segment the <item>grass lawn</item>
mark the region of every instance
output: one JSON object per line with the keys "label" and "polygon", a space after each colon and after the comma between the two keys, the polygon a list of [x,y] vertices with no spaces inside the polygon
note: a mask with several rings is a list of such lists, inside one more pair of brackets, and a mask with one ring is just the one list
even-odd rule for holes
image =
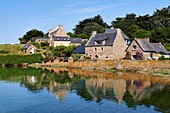
{"label": "grass lawn", "polygon": [[21,49],[23,45],[21,44],[13,45],[7,44],[9,45],[5,44],[1,44],[0,47],[0,55],[3,54],[25,54],[25,53],[21,51]]}

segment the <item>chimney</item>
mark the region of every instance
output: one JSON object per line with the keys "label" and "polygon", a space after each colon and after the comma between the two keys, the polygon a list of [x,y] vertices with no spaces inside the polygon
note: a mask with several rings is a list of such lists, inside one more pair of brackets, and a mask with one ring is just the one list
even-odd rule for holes
{"label": "chimney", "polygon": [[149,42],[150,41],[149,38],[145,38],[143,39]]}
{"label": "chimney", "polygon": [[94,37],[97,33],[97,31],[93,31],[92,33],[92,37]]}
{"label": "chimney", "polygon": [[63,29],[63,25],[59,25],[59,29]]}
{"label": "chimney", "polygon": [[56,30],[57,29],[55,25],[52,29],[52,30]]}

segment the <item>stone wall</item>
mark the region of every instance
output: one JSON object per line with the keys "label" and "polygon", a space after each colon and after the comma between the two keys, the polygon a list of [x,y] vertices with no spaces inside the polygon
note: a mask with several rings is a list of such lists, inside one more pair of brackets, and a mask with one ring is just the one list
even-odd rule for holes
{"label": "stone wall", "polygon": [[55,62],[51,64],[44,64],[44,66],[47,65],[63,66],[65,67],[72,68],[89,69],[108,69],[115,68],[121,70],[123,69],[128,70],[134,71],[137,70],[142,70],[159,69],[170,69],[170,60],[102,60],[98,61],[90,61],[74,62],[64,62],[66,63],[59,62]]}

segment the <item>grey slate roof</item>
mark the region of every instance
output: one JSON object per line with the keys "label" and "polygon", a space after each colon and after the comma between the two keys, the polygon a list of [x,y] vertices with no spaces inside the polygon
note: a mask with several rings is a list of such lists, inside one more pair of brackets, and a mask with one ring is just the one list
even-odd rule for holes
{"label": "grey slate roof", "polygon": [[105,40],[105,44],[101,46],[112,46],[117,34],[117,32],[115,33],[104,33],[96,34],[94,38],[93,36],[92,38],[88,44],[85,46],[90,46],[88,47],[93,46],[98,46],[94,44],[96,40],[97,41],[101,40],[99,41]]}
{"label": "grey slate roof", "polygon": [[105,33],[116,33],[118,31],[115,29],[107,29],[106,28]]}
{"label": "grey slate roof", "polygon": [[27,44],[23,46],[22,49],[23,50],[25,50],[33,44]]}
{"label": "grey slate roof", "polygon": [[83,45],[79,45],[81,46],[77,46],[73,53],[76,54],[85,54],[85,46]]}
{"label": "grey slate roof", "polygon": [[141,48],[143,51],[148,52],[154,52],[155,51],[150,42],[145,39],[137,38],[134,39]]}
{"label": "grey slate roof", "polygon": [[[115,39],[117,35],[117,29],[107,29],[106,28],[105,33],[101,33],[97,34],[93,37],[91,39],[87,45],[85,46],[90,47],[95,46],[99,46],[101,45],[95,45],[95,41],[104,41],[105,39],[105,44],[101,46],[111,46],[112,46]],[[122,32],[121,31],[122,37],[123,35],[124,40],[129,40],[129,38]]]}
{"label": "grey slate roof", "polygon": [[67,37],[60,37],[56,36],[58,37],[53,37],[54,41],[69,41],[71,40]]}
{"label": "grey slate roof", "polygon": [[82,43],[82,39],[80,38],[70,38],[71,43]]}
{"label": "grey slate roof", "polygon": [[33,39],[38,40],[48,41],[48,38],[38,37],[32,37]]}
{"label": "grey slate roof", "polygon": [[168,54],[168,53],[164,47],[161,43],[151,43],[151,44],[153,47],[156,53]]}
{"label": "grey slate roof", "polygon": [[161,43],[150,43],[147,39],[135,38],[135,40],[139,46],[140,46],[143,51],[148,52],[152,52],[164,54],[168,54],[168,53],[164,47]]}
{"label": "grey slate roof", "polygon": [[[106,29],[105,32],[106,33],[116,33],[117,32],[117,28],[113,29],[114,28],[110,29]],[[125,39],[129,40],[128,36],[121,31],[121,33],[124,38]]]}
{"label": "grey slate roof", "polygon": [[62,37],[56,36],[58,37],[53,37],[54,41],[71,41],[71,43],[82,43],[82,39],[80,38],[74,38]]}

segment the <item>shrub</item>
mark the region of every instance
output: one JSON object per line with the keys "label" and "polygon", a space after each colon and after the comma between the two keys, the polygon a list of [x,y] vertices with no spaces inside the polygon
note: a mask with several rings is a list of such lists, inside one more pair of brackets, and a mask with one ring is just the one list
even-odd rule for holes
{"label": "shrub", "polygon": [[170,58],[166,58],[163,56],[162,56],[157,60],[170,60]]}
{"label": "shrub", "polygon": [[12,64],[16,64],[29,63],[27,64],[36,63],[41,63],[43,58],[42,59],[42,55],[40,54],[33,54],[31,55],[0,55],[0,64],[7,64],[7,65]]}
{"label": "shrub", "polygon": [[80,58],[80,54],[72,54],[71,57],[72,57],[74,61],[78,61]]}

